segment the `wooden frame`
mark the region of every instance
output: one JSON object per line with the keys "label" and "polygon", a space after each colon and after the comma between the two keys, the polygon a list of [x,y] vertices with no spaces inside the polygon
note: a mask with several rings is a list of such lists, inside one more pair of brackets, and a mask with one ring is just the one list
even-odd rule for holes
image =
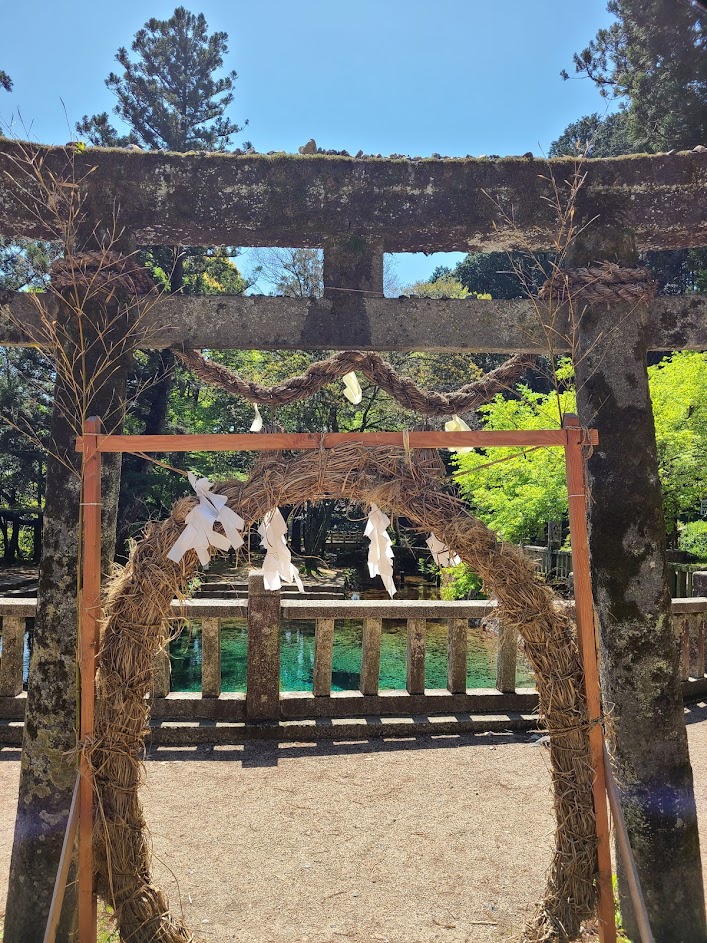
{"label": "wooden frame", "polygon": [[[80,612],[81,715],[80,740],[89,745],[93,734],[96,659],[100,619],[101,539],[101,494],[100,479],[101,453],[126,452],[246,451],[325,449],[352,442],[365,447],[394,446],[410,448],[491,447],[559,447],[564,448],[568,491],[570,528],[573,550],[577,631],[584,671],[586,699],[591,726],[589,736],[594,773],[593,794],[597,833],[599,938],[602,943],[615,943],[616,937],[607,806],[607,790],[597,652],[586,517],[586,483],[583,450],[586,446],[599,444],[597,431],[582,429],[576,416],[566,416],[562,429],[533,431],[341,433],[310,434],[268,433],[181,435],[101,435],[99,418],[87,419],[83,436],[77,439],[76,450],[83,453],[83,581]],[[82,751],[80,765],[79,816],[79,943],[95,943],[97,934],[96,899],[93,876],[93,778],[89,760]]]}

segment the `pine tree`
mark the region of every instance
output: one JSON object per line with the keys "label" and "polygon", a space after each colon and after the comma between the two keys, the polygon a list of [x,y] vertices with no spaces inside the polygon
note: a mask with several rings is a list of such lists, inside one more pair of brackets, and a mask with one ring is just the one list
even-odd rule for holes
{"label": "pine tree", "polygon": [[228,35],[224,32],[209,33],[204,14],[193,14],[179,6],[168,20],[151,19],[135,35],[131,48],[133,60],[125,47],[119,48],[115,58],[124,70],[122,75],[111,72],[105,84],[119,99],[113,111],[131,130],[122,136],[111,123],[106,112],[82,119],[76,126],[77,131],[97,146],[126,146],[132,143],[150,149],[164,149],[182,152],[192,150],[224,150],[241,127],[225,115],[233,100],[233,88],[238,74],[233,70],[218,78],[214,74],[223,68],[224,57],[228,52]]}
{"label": "pine tree", "polygon": [[600,89],[604,97],[622,100],[626,107],[628,135],[636,151],[656,151],[688,149],[707,141],[707,12],[696,4],[674,0],[609,0],[607,10],[617,18],[609,28],[601,29],[585,49],[574,56],[575,72],[590,78]]}

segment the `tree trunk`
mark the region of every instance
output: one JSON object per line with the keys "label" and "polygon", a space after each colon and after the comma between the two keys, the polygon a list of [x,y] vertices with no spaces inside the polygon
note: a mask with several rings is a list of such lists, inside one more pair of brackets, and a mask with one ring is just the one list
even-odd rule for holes
{"label": "tree trunk", "polygon": [[[580,324],[580,347],[575,358],[579,413],[584,425],[598,428],[599,442],[587,464],[591,495],[589,521],[594,595],[599,617],[601,676],[605,709],[611,712],[611,726],[615,734],[615,766],[624,811],[656,943],[705,943],[707,936],[697,817],[683,710],[677,646],[671,622],[671,602],[665,554],[665,527],[640,309],[612,308],[610,320],[605,309],[584,312]],[[629,937],[638,941],[639,933],[619,868],[622,917]]]}
{"label": "tree trunk", "polygon": [[[76,684],[78,527],[80,495],[80,458],[74,450],[75,428],[82,420],[68,385],[59,376],[55,389],[51,429],[52,449],[58,454],[48,458],[42,558],[24,727],[18,808],[15,825],[3,943],[36,943],[43,938],[77,771],[77,688]],[[105,428],[113,430],[121,424],[124,405],[128,357],[124,352],[109,380],[98,385],[86,413],[102,416]],[[103,528],[102,565],[105,573],[113,558],[121,455],[103,456],[102,524]],[[127,318],[116,316],[117,297],[110,305],[95,301],[86,302],[83,314],[87,373],[92,374],[103,344],[94,342],[97,326],[113,317],[116,336],[127,329]],[[74,355],[78,346],[75,313],[65,304],[58,315],[65,323],[68,345],[77,345],[68,354]],[[75,901],[67,897],[58,941],[68,939]]]}

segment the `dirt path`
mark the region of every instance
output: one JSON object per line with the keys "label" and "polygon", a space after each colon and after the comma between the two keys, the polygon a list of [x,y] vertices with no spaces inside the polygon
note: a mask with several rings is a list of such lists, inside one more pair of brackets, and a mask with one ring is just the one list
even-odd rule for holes
{"label": "dirt path", "polygon": [[[540,895],[551,851],[553,829],[546,750],[519,738],[491,736],[340,744],[249,744],[244,747],[157,749],[148,762],[144,801],[153,836],[157,876],[193,929],[208,942],[247,941],[251,943],[463,943],[490,943],[506,939]],[[19,768],[17,751],[1,751],[0,761],[0,897],[4,902]],[[707,722],[688,726],[701,819],[707,824]],[[707,707],[694,710],[690,719],[707,719]]]}

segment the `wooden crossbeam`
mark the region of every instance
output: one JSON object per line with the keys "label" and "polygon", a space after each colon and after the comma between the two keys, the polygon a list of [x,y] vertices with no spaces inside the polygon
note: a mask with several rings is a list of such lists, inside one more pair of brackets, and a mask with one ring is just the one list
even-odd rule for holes
{"label": "wooden crossbeam", "polygon": [[[576,437],[574,432],[563,429],[545,430],[521,430],[450,432],[425,431],[354,433],[268,433],[165,435],[98,435],[90,449],[103,453],[191,452],[196,451],[267,451],[328,449],[347,444],[368,447],[394,446],[415,448],[494,447],[564,447]],[[589,429],[587,443],[593,445],[598,444],[598,432]],[[76,451],[83,451],[85,437],[76,437]]]}
{"label": "wooden crossbeam", "polygon": [[[479,351],[501,353],[548,353],[547,335],[541,323],[549,319],[547,309],[539,309],[529,300],[494,301],[471,299],[373,298],[358,299],[347,318],[345,306],[331,300],[231,295],[209,296],[165,296],[151,306],[145,317],[140,347],[160,349],[176,344],[208,349],[311,350]],[[620,332],[627,319],[644,318],[649,350],[707,349],[707,295],[663,296],[653,300],[644,313],[627,305],[614,305],[606,309],[607,332]],[[44,304],[47,318],[55,318],[58,302],[54,294],[31,298],[26,292],[0,292],[0,346],[26,345],[41,336],[37,303]],[[553,333],[553,349],[558,353],[569,353],[568,327],[560,318]]]}
{"label": "wooden crossbeam", "polygon": [[[386,252],[471,250],[502,251],[514,248],[551,249],[558,229],[550,173],[562,189],[575,164],[568,157],[549,161],[514,157],[499,159],[359,159],[321,155],[243,155],[198,152],[185,154],[89,148],[72,156],[64,149],[2,139],[0,143],[0,176],[4,182],[0,205],[0,236],[56,239],[56,226],[45,206],[46,197],[23,169],[29,156],[45,177],[78,182],[84,198],[83,209],[90,224],[109,226],[117,206],[120,224],[142,245],[218,245],[320,247],[344,234],[380,240]],[[581,225],[593,220],[592,233],[598,247],[631,237],[637,249],[683,248],[707,244],[707,153],[689,152],[669,155],[639,155],[585,161],[586,179],[576,203],[575,222]]]}

